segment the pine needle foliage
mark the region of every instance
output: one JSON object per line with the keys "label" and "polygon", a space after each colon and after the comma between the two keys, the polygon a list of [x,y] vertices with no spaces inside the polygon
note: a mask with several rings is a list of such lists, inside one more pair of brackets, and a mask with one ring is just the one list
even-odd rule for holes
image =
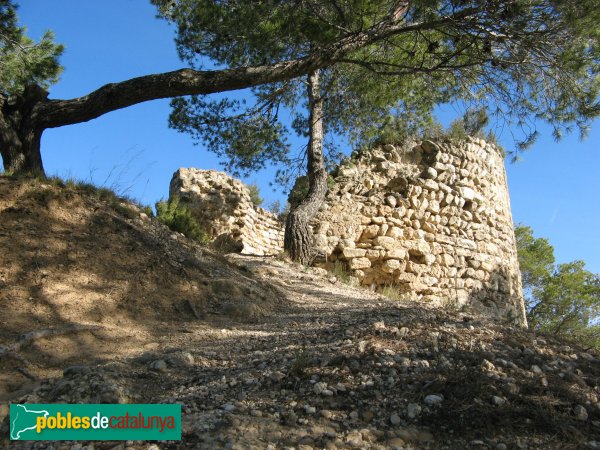
{"label": "pine needle foliage", "polygon": [[166,201],[160,201],[156,203],[156,218],[172,230],[183,234],[187,237],[201,244],[207,244],[209,241],[209,237],[205,230],[201,227],[193,216],[188,207],[180,203],[179,197],[174,197]]}

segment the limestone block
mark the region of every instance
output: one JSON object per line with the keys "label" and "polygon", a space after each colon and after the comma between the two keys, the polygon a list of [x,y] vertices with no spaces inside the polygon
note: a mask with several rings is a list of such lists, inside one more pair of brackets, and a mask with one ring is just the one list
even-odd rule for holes
{"label": "limestone block", "polygon": [[425,242],[417,240],[412,240],[410,241],[405,241],[405,245],[408,250],[409,254],[419,256],[423,256],[431,253],[430,246]]}
{"label": "limestone block", "polygon": [[356,167],[352,167],[344,166],[346,167],[341,167],[338,172],[340,176],[345,177],[352,177],[358,174],[357,168]]}
{"label": "limestone block", "polygon": [[432,233],[436,233],[437,231],[436,226],[428,222],[423,222],[421,226],[422,229],[427,232]]}
{"label": "limestone block", "polygon": [[492,272],[494,269],[494,265],[488,261],[483,261],[480,266],[482,270],[484,270],[488,272]]}
{"label": "limestone block", "polygon": [[391,249],[386,252],[384,257],[387,259],[390,258],[402,260],[407,258],[408,254],[407,250],[403,248],[396,247],[396,248]]}
{"label": "limestone block", "polygon": [[401,283],[413,283],[417,280],[415,274],[406,272],[396,272],[394,277],[394,281]]}
{"label": "limestone block", "polygon": [[463,199],[471,201],[474,200],[475,196],[475,191],[468,187],[466,187],[462,186],[464,187],[459,187],[459,191],[460,195]]}
{"label": "limestone block", "polygon": [[403,264],[406,264],[403,260],[401,265],[401,261],[394,259],[387,259],[381,266],[381,270],[385,272],[386,273],[392,273],[395,271],[400,269]]}
{"label": "limestone block", "polygon": [[429,206],[429,200],[427,199],[423,199],[420,203],[417,209],[417,210],[419,214],[424,214],[427,210]]}
{"label": "limestone block", "polygon": [[386,217],[392,214],[393,208],[389,207],[391,206],[381,204],[381,205],[378,206],[378,212],[380,216],[382,216]]}
{"label": "limestone block", "polygon": [[440,152],[440,148],[437,144],[433,142],[428,140],[424,140],[421,144],[421,148],[424,152],[429,154],[434,153],[438,153]]}
{"label": "limestone block", "polygon": [[377,236],[379,232],[379,225],[370,225],[366,227],[362,233],[360,240],[363,241],[367,239],[371,239],[377,237]]}
{"label": "limestone block", "polygon": [[402,226],[404,222],[402,221],[404,220],[394,218],[392,217],[387,217],[388,224],[391,226]]}
{"label": "limestone block", "polygon": [[355,240],[351,239],[340,239],[337,245],[338,250],[350,249],[354,249],[356,246]]}
{"label": "limestone block", "polygon": [[367,225],[371,224],[371,217],[362,215],[360,217],[360,221],[361,225]]}
{"label": "limestone block", "polygon": [[398,219],[402,219],[405,215],[407,211],[406,207],[404,205],[400,205],[396,207],[392,214],[392,217]]}
{"label": "limestone block", "polygon": [[387,236],[397,240],[403,237],[404,233],[403,229],[397,226],[393,226],[388,228],[386,235]]}
{"label": "limestone block", "polygon": [[477,247],[477,243],[471,240],[462,238],[457,238],[456,241],[456,245],[470,250],[477,250],[478,246]]}
{"label": "limestone block", "polygon": [[422,177],[426,179],[436,179],[438,175],[438,172],[432,167],[427,167],[424,172],[423,171]]}
{"label": "limestone block", "polygon": [[367,249],[351,248],[347,247],[342,250],[342,254],[345,258],[349,259],[354,258],[361,258],[365,256],[367,252]]}
{"label": "limestone block", "polygon": [[425,255],[423,259],[426,265],[430,266],[431,265],[435,262],[436,259],[434,255],[428,254],[429,255]]}
{"label": "limestone block", "polygon": [[389,250],[393,249],[397,246],[397,242],[394,238],[386,236],[377,236],[373,241],[374,244],[382,247],[387,250]]}
{"label": "limestone block", "polygon": [[419,264],[409,260],[407,263],[406,268],[406,272],[407,272],[419,275],[427,271],[427,266],[422,264]]}
{"label": "limestone block", "polygon": [[478,269],[481,265],[481,261],[480,261],[473,259],[468,259],[467,264],[468,262],[469,267],[471,267],[475,269]]}
{"label": "limestone block", "polygon": [[371,267],[371,262],[368,258],[362,257],[358,257],[360,258],[355,258],[349,261],[349,267],[351,270],[364,269]]}
{"label": "limestone block", "polygon": [[427,179],[422,181],[422,186],[428,190],[434,196],[436,195],[439,188],[439,187],[437,182],[431,179]]}
{"label": "limestone block", "polygon": [[380,253],[379,249],[367,249],[366,256],[367,258],[371,260],[375,260],[380,259]]}
{"label": "limestone block", "polygon": [[438,201],[436,200],[430,200],[429,203],[427,210],[431,212],[431,213],[438,214],[440,211],[440,206]]}
{"label": "limestone block", "polygon": [[442,254],[441,257],[441,264],[444,266],[449,267],[454,265],[455,263],[455,258],[448,254]]}

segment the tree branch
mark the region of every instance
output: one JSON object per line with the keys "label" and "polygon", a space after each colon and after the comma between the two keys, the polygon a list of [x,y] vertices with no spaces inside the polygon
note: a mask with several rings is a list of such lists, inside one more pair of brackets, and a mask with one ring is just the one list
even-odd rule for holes
{"label": "tree branch", "polygon": [[183,69],[171,72],[144,76],[117,83],[108,84],[85,96],[69,100],[47,100],[36,105],[31,117],[40,129],[51,128],[88,121],[110,112],[150,100],[197,94],[208,94],[242,89],[259,85],[292,79],[333,64],[352,51],[397,35],[423,30],[433,29],[464,19],[477,12],[477,8],[467,8],[455,14],[433,21],[408,24],[402,24],[390,18],[362,31],[344,37],[330,47],[315,50],[310,56],[269,65],[245,67],[212,71],[198,71],[190,69]]}

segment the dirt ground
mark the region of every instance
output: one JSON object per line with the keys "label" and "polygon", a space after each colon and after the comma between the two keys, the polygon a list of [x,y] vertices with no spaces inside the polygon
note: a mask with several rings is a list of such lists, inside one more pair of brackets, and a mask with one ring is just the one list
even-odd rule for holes
{"label": "dirt ground", "polygon": [[[479,449],[600,448],[600,356],[546,336],[541,336],[500,323],[492,323],[468,311],[438,310],[419,303],[392,300],[345,284],[321,270],[292,264],[279,259],[216,254],[165,228],[133,206],[90,190],[41,182],[22,182],[0,179],[0,448],[80,449],[271,448]],[[12,442],[8,440],[7,404],[14,403],[180,403],[183,407],[181,442]]]}

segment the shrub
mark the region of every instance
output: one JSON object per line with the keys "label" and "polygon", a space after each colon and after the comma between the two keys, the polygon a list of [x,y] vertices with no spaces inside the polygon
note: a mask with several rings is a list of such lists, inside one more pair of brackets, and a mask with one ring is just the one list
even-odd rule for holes
{"label": "shrub", "polygon": [[249,185],[248,186],[251,200],[254,206],[261,207],[264,201],[262,197],[260,197],[260,194],[259,189],[256,183],[253,183]]}
{"label": "shrub", "polygon": [[518,225],[515,229],[520,270],[522,275],[523,287],[529,324],[531,329],[568,339],[588,348],[600,348],[600,275],[587,271],[583,261],[578,260],[568,263],[555,265],[554,249],[547,239],[534,237],[532,228]]}
{"label": "shrub", "polygon": [[160,201],[156,203],[156,216],[158,220],[168,226],[171,230],[182,233],[187,237],[202,244],[208,243],[209,237],[204,229],[198,223],[192,215],[189,209],[184,205],[180,203],[179,197],[174,197],[166,201]]}

